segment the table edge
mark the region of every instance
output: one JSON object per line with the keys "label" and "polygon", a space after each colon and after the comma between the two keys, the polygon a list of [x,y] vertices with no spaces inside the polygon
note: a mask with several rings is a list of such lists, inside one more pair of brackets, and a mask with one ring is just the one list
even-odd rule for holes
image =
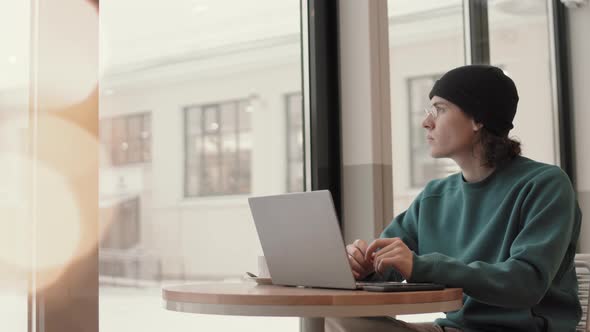
{"label": "table edge", "polygon": [[[162,288],[162,298],[166,301],[171,301],[177,303],[234,305],[269,305],[273,306],[280,305],[329,305],[333,306],[344,305],[373,305],[406,304],[432,303],[462,300],[463,292],[462,288],[447,288],[443,290],[435,291],[403,292],[395,292],[383,293],[358,290],[344,290],[339,294],[327,294],[323,291],[316,294],[283,294],[261,293],[248,294],[240,293],[215,293],[211,291],[200,293],[194,290],[190,291],[179,290],[182,286],[191,287],[190,284]],[[245,290],[267,290],[271,287],[276,287],[281,290],[291,290],[291,288],[282,289],[282,286],[257,286],[251,287],[244,284]]]}
{"label": "table edge", "polygon": [[454,311],[460,309],[463,305],[462,300],[456,300],[452,301],[447,301],[428,303],[373,305],[238,305],[216,304],[189,303],[170,301],[165,301],[164,308],[171,311],[198,314],[231,315],[240,316],[270,316],[293,317],[363,317],[386,316],[410,314],[417,314],[437,312],[445,312]]}

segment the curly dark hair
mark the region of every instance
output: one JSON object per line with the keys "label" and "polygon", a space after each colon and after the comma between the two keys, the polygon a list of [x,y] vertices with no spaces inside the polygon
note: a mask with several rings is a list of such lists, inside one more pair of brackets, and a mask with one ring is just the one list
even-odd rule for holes
{"label": "curly dark hair", "polygon": [[493,133],[484,127],[482,129],[481,127],[478,141],[483,148],[483,166],[493,168],[503,164],[513,159],[521,154],[521,143],[515,139],[504,136],[499,136]]}

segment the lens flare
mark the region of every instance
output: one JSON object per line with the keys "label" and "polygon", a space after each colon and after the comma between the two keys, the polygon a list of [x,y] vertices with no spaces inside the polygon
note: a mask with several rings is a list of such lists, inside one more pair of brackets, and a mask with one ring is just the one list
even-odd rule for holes
{"label": "lens flare", "polygon": [[[22,118],[4,122],[0,128],[0,139],[12,136],[12,140],[1,140],[0,145],[0,195],[0,242],[3,248],[0,252],[0,268],[7,265],[15,273],[39,271],[37,289],[49,287],[73,264],[97,248],[102,231],[109,226],[110,218],[103,219],[102,228],[97,226],[98,208],[98,162],[99,154],[105,156],[96,136],[72,123],[55,116],[42,116],[38,122],[38,129],[44,133],[45,140],[36,144],[28,144],[26,124]],[[34,161],[29,155],[37,156]],[[35,152],[30,155],[27,150]]]}

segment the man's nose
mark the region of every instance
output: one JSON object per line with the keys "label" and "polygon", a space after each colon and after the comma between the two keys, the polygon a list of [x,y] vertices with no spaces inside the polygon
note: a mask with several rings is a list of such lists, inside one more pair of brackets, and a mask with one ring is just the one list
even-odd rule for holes
{"label": "man's nose", "polygon": [[422,127],[425,129],[430,129],[430,130],[434,128],[434,122],[431,115],[427,115],[422,122]]}

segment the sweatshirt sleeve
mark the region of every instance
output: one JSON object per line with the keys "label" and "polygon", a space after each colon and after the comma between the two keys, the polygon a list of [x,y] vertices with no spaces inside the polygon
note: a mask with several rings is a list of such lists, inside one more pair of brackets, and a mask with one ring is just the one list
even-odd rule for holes
{"label": "sweatshirt sleeve", "polygon": [[575,255],[575,244],[579,230],[580,216],[573,189],[567,176],[559,168],[551,168],[525,186],[526,194],[520,209],[521,230],[512,243],[510,250],[510,257],[505,261],[493,264],[480,261],[475,261],[467,264],[451,257],[437,253],[422,255],[414,254],[414,262],[411,282],[433,282],[452,287],[461,287],[467,295],[482,303],[509,308],[528,308],[536,304],[541,300],[555,278],[561,278],[567,266],[568,259],[564,259],[565,255]]}
{"label": "sweatshirt sleeve", "polygon": [[[417,252],[418,248],[417,231],[417,227],[418,213],[423,192],[421,192],[406,211],[397,216],[393,220],[385,229],[381,234],[379,238],[390,238],[399,237],[413,252]],[[370,277],[369,280],[374,281],[401,281],[404,279],[399,272],[393,268],[389,268],[381,277],[375,274]]]}

